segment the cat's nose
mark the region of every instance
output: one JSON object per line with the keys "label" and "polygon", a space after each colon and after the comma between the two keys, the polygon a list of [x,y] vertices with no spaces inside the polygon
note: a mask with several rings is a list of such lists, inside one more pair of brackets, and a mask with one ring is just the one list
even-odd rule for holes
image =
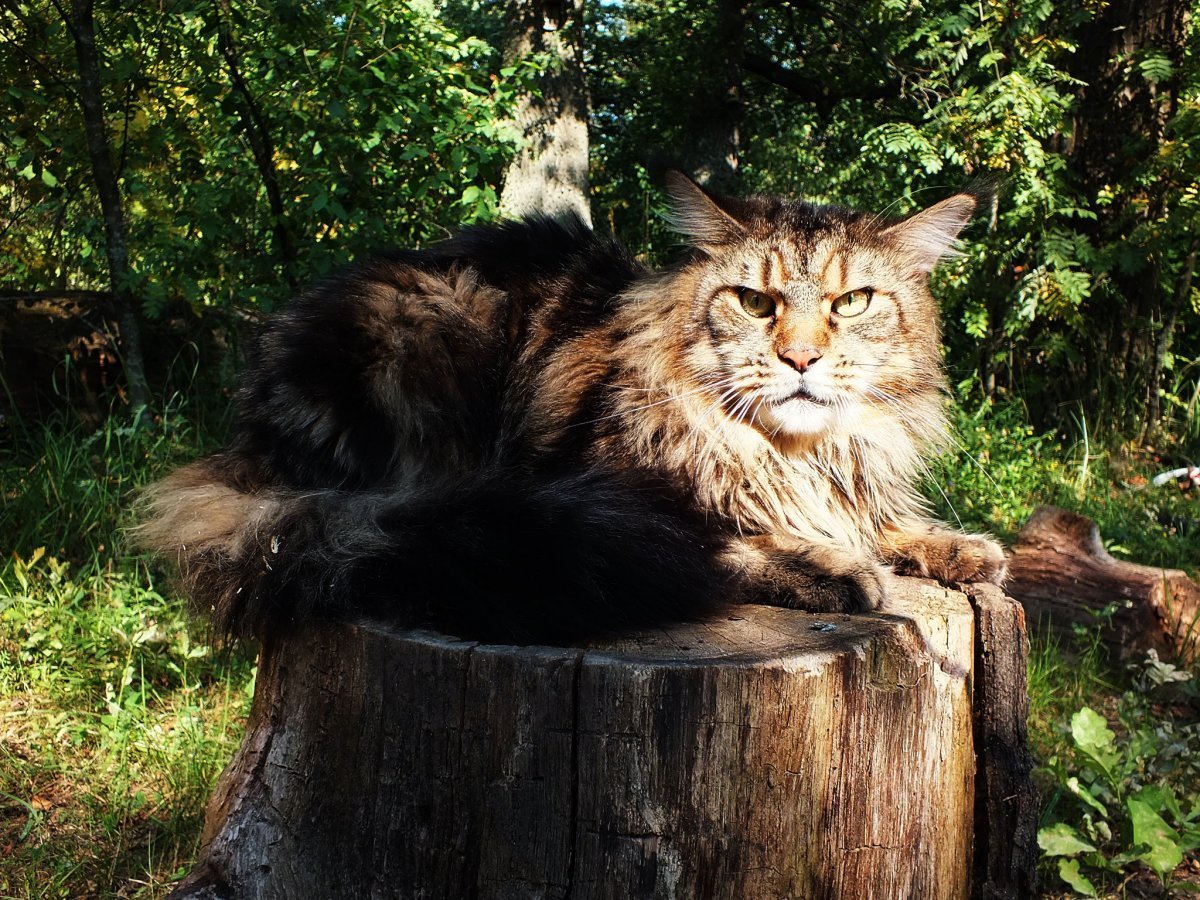
{"label": "cat's nose", "polygon": [[821,358],[821,354],[814,347],[788,347],[779,353],[780,358],[802,374],[817,361]]}

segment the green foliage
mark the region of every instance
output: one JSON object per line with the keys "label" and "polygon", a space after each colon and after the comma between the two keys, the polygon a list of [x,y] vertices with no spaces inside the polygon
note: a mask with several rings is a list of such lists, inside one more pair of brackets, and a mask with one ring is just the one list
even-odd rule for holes
{"label": "green foliage", "polygon": [[217,653],[200,641],[178,598],[161,588],[154,571],[124,549],[130,491],[218,439],[211,426],[175,399],[152,427],[132,427],[110,417],[98,427],[60,416],[37,427],[12,422],[0,443],[0,542],[10,553],[0,564],[0,693],[6,708],[0,738],[0,894],[6,896],[159,895],[169,877],[193,858],[207,793],[239,741],[253,679],[252,662],[234,653]]}
{"label": "green foliage", "polygon": [[995,403],[978,400],[967,382],[952,409],[950,446],[931,466],[926,493],[936,513],[946,521],[969,529],[988,531],[1009,542],[1038,505],[1055,505],[1076,511],[1095,520],[1112,554],[1147,564],[1195,570],[1197,565],[1193,536],[1200,527],[1200,514],[1194,494],[1183,494],[1172,486],[1152,488],[1147,480],[1161,465],[1119,442],[1095,443],[1086,418],[1077,419],[1074,430],[1079,436],[1071,441],[1061,432],[1043,430],[1032,425],[1024,405],[1016,402]]}
{"label": "green foliage", "polygon": [[0,747],[0,842],[8,848],[0,861],[0,890],[5,896],[79,894],[86,884],[125,884],[128,891],[141,884],[148,895],[161,890],[163,876],[186,864],[193,854],[207,794],[238,742],[254,676],[249,660],[214,655],[208,646],[194,642],[179,604],[145,585],[153,583],[144,568],[94,565],[84,574],[37,548],[26,558],[14,554],[0,571],[0,695],[6,698],[6,722]]}
{"label": "green foliage", "polygon": [[[234,0],[231,4],[180,2],[154,13],[98,3],[97,13],[106,65],[107,104],[125,197],[135,292],[153,317],[173,303],[187,303],[198,313],[211,306],[256,305],[269,310],[299,284],[328,272],[356,254],[390,245],[419,243],[463,222],[494,216],[499,177],[517,137],[504,122],[524,73],[490,73],[493,50],[478,38],[455,34],[429,5],[376,2],[301,4]],[[0,130],[0,205],[8,211],[0,239],[0,276],[21,288],[106,286],[102,233],[70,68],[73,50],[62,19],[49,1],[29,0],[0,13],[0,69],[12,78],[5,94],[11,126]],[[276,222],[250,135],[259,127],[275,147],[269,165],[281,195],[280,222]],[[221,26],[229,27],[238,70],[255,108],[239,88],[218,36]],[[289,261],[279,245],[279,228],[288,235],[297,259]]]}
{"label": "green foliage", "polygon": [[1047,817],[1055,821],[1040,828],[1038,841],[1045,860],[1052,862],[1059,877],[1080,895],[1097,896],[1096,884],[1109,885],[1144,866],[1164,885],[1200,889],[1200,885],[1176,884],[1175,873],[1186,853],[1200,845],[1200,725],[1179,720],[1164,697],[1164,689],[1181,685],[1190,688],[1191,675],[1161,661],[1152,650],[1142,665],[1133,667],[1136,673],[1130,686],[1113,703],[1118,732],[1113,730],[1104,716],[1086,705],[1072,714],[1065,729],[1069,740],[1055,744],[1039,773],[1048,797]]}

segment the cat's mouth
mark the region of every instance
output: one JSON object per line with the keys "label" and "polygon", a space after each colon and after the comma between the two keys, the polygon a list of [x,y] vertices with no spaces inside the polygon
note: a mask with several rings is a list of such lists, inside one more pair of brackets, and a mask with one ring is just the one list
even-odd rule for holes
{"label": "cat's mouth", "polygon": [[793,401],[797,401],[805,403],[809,403],[821,406],[826,406],[830,405],[829,401],[823,399],[815,395],[802,386],[799,386],[791,393],[776,402],[777,406]]}

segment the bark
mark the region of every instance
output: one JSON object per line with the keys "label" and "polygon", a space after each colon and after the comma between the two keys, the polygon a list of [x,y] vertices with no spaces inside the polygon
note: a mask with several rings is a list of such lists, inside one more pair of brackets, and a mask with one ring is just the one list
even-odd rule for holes
{"label": "bark", "polygon": [[129,284],[130,274],[126,224],[117,173],[113,166],[105,118],[99,53],[96,47],[92,0],[72,0],[69,13],[59,7],[73,37],[79,73],[79,97],[84,121],[86,141],[104,222],[107,258],[113,297],[117,307],[123,365],[128,385],[130,402],[135,411],[149,404],[149,392],[145,373],[139,317]]}
{"label": "bark", "polygon": [[1035,764],[1027,742],[1028,695],[1027,690],[1028,644],[1023,607],[993,585],[970,585],[965,589],[975,611],[974,728],[976,754],[979,765],[975,789],[975,829],[974,896],[983,900],[1020,900],[1037,895],[1037,863],[1040,853],[1036,838],[1040,801],[1030,776]]}
{"label": "bark", "polygon": [[[1023,749],[1023,699],[1003,707],[994,694],[1023,687],[992,675],[972,679],[975,622],[965,596],[915,579],[898,579],[884,613],[827,617],[754,605],[707,624],[680,625],[581,648],[485,646],[419,631],[397,632],[373,626],[319,625],[264,649],[248,735],[209,803],[200,861],[174,897],[353,896],[542,898],[775,897],[965,898],[971,894],[972,853],[993,853],[972,847],[977,759],[972,734],[972,698],[992,697],[981,767],[1001,763],[997,745]],[[1009,616],[987,648],[1010,675],[1025,664],[1020,618]],[[995,829],[987,835],[1002,860],[1017,841]],[[1011,784],[1026,791],[1026,772],[1018,765]],[[995,591],[976,603],[1004,607]],[[990,779],[985,807],[997,805]]]}
{"label": "bark", "polygon": [[1200,632],[1200,587],[1183,572],[1116,560],[1104,549],[1097,526],[1090,519],[1053,507],[1039,507],[1021,530],[1011,556],[1006,589],[1022,603],[1033,620],[1070,641],[1077,625],[1092,630],[1108,618],[1107,610],[1112,606],[1111,625],[1100,632],[1114,656],[1123,660],[1140,656],[1148,649],[1156,649],[1161,655],[1186,661],[1195,659]]}
{"label": "bark", "polygon": [[553,64],[538,77],[537,93],[521,97],[515,117],[523,137],[523,145],[508,167],[500,199],[501,211],[510,218],[542,213],[553,217],[577,215],[590,224],[588,165],[588,102],[582,67],[583,0],[509,0],[511,31],[505,54],[506,62],[514,64],[535,54],[549,54]]}
{"label": "bark", "polygon": [[681,167],[705,187],[721,193],[736,192],[740,167],[740,128],[744,110],[742,72],[747,17],[750,3],[745,0],[717,0],[713,7],[713,18],[710,24],[699,26],[707,33],[694,36],[692,45],[700,56],[696,69],[696,87],[688,96],[691,102],[682,109],[680,119],[685,138],[680,157]]}
{"label": "bark", "polygon": [[267,195],[276,247],[289,285],[295,289],[299,284],[295,270],[296,252],[287,223],[275,162],[275,148],[270,128],[242,73],[240,60],[233,34],[230,19],[232,14],[227,0],[215,0],[214,9],[218,26],[218,46],[229,72],[231,85],[239,101],[243,127]]}

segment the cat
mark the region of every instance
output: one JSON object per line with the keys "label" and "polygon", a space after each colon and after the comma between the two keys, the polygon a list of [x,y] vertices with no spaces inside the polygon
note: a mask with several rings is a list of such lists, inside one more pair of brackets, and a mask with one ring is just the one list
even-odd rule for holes
{"label": "cat", "polygon": [[954,582],[1002,581],[1006,556],[988,537],[960,534],[930,520],[916,486],[945,430],[939,320],[928,277],[974,214],[976,198],[960,193],[903,220],[770,197],[735,199],[711,194],[679,172],[668,175],[672,223],[691,247],[684,260],[655,272],[578,221],[540,218],[475,227],[423,251],[393,251],[359,264],[294,300],[261,334],[239,391],[235,434],[228,449],[182,468],[147,490],[138,537],[143,545],[177,563],[184,588],[221,634],[264,639],[319,617],[433,627],[475,640],[570,642],[674,620],[703,618],[748,601],[829,613],[875,610],[894,571]]}

